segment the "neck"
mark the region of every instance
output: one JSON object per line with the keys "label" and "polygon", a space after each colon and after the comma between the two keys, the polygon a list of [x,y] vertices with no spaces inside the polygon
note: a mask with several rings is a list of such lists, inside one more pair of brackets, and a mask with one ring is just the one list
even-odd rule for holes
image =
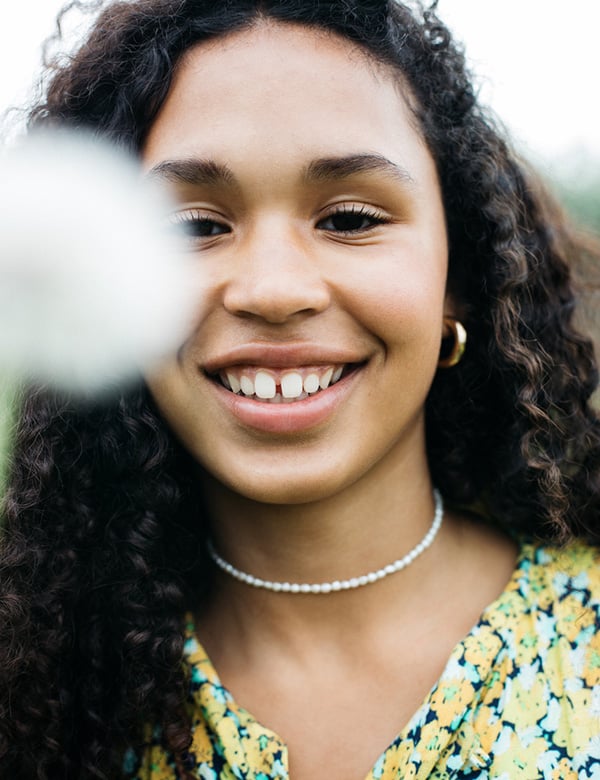
{"label": "neck", "polygon": [[362,571],[376,569],[405,554],[422,539],[431,525],[434,512],[433,489],[426,464],[398,463],[394,468],[370,473],[357,482],[332,495],[310,502],[281,505],[253,501],[228,489],[221,483],[207,478],[206,488],[212,521],[211,535],[216,548],[224,558],[238,568],[269,580],[315,582],[352,578]]}
{"label": "neck", "polygon": [[272,581],[264,579],[238,569],[219,555],[210,539],[207,542],[208,551],[211,558],[218,568],[234,579],[252,587],[279,593],[312,594],[320,594],[324,595],[337,592],[352,590],[372,584],[401,571],[411,564],[431,546],[440,529],[444,513],[443,500],[438,490],[434,490],[435,512],[431,526],[423,538],[403,556],[375,570],[361,574],[355,577],[318,583],[302,583],[283,581]]}
{"label": "neck", "polygon": [[[448,582],[440,584],[440,575],[446,568],[448,550],[456,546],[452,530],[453,519],[448,517],[431,547],[404,569],[375,583],[357,589],[320,594],[302,594],[275,592],[254,588],[218,571],[211,601],[197,617],[198,634],[219,671],[226,672],[238,668],[241,657],[244,666],[278,653],[301,664],[312,664],[327,647],[334,655],[343,652],[354,656],[372,652],[371,643],[376,642],[384,651],[397,644],[399,627],[401,635],[410,626],[421,625],[424,633],[431,629],[431,603],[438,603],[442,593],[447,592]],[[426,491],[422,501],[425,508],[418,537],[410,526],[410,516],[399,512],[395,520],[406,531],[383,547],[375,543],[378,535],[362,535],[364,555],[355,557],[344,548],[345,555],[337,556],[320,551],[317,567],[311,558],[310,547],[298,533],[302,546],[302,555],[298,551],[301,544],[295,544],[295,556],[286,548],[281,557],[286,562],[279,567],[271,566],[274,572],[295,564],[299,582],[304,580],[300,573],[314,571],[314,582],[350,577],[368,570],[365,565],[375,568],[403,555],[421,540],[430,526],[435,509],[431,493]],[[271,559],[265,551],[269,547],[264,543],[239,556],[255,561],[248,570],[262,577]],[[321,541],[334,541],[334,534],[321,531]],[[371,514],[364,517],[366,527],[371,527]],[[270,557],[277,559],[274,551]]]}

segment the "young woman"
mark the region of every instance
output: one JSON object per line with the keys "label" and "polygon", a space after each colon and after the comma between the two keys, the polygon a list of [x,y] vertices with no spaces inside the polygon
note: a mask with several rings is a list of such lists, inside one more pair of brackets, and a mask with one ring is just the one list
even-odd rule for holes
{"label": "young woman", "polygon": [[419,778],[593,778],[600,762],[600,575],[599,560],[600,424],[589,400],[598,380],[592,346],[572,325],[577,301],[572,274],[593,250],[575,241],[561,217],[477,105],[460,53],[436,15],[393,2],[136,0],[107,3],[80,51],[54,72],[45,101],[32,113],[32,126],[60,123],[92,129],[137,153],[144,174],[164,184],[180,205],[166,218],[195,255],[204,290],[194,331],[175,356],[137,390],[85,410],[43,389],[30,389],[20,426],[2,544],[0,776],[14,778],[152,778],[343,780]]}

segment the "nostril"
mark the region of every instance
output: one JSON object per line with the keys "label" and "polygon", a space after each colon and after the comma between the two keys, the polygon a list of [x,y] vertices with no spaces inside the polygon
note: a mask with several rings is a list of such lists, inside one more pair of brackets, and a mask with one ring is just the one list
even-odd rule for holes
{"label": "nostril", "polygon": [[279,267],[275,270],[248,269],[245,273],[237,274],[233,277],[224,293],[223,304],[227,311],[238,316],[254,316],[272,324],[283,324],[292,318],[307,317],[325,310],[330,305],[330,294],[328,286],[314,268],[291,268]]}

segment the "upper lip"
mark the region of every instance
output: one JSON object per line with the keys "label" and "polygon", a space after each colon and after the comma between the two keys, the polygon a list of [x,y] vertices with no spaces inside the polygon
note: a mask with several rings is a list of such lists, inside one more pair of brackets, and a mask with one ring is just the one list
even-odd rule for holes
{"label": "upper lip", "polygon": [[265,344],[247,343],[225,350],[203,361],[202,368],[207,374],[213,374],[232,366],[241,365],[255,366],[269,368],[291,368],[307,365],[313,366],[319,364],[323,365],[357,363],[364,362],[367,358],[349,349],[341,349],[326,345],[304,343],[292,344]]}

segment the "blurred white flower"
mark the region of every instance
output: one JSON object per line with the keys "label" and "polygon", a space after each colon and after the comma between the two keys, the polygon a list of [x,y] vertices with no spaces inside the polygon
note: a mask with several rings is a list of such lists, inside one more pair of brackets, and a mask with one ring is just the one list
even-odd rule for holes
{"label": "blurred white flower", "polygon": [[0,160],[0,372],[22,378],[29,378],[87,394],[132,379],[178,348],[192,329],[199,301],[199,281],[190,261],[168,237],[163,226],[171,206],[143,181],[138,166],[123,154],[86,136],[53,132],[33,136]]}

